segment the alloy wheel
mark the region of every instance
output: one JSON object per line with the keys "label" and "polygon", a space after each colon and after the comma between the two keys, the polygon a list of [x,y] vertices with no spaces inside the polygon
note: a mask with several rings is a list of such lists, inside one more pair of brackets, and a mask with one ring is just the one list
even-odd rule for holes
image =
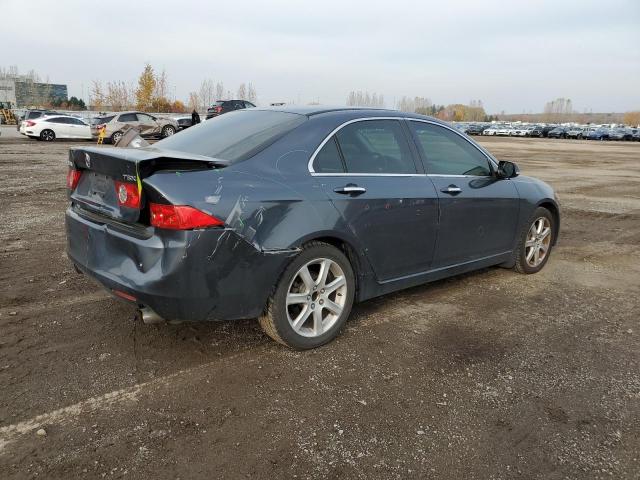
{"label": "alloy wheel", "polygon": [[301,267],[293,277],[288,289],[286,299],[286,308],[288,320],[293,330],[301,336],[310,337],[318,337],[333,327],[342,314],[347,298],[347,283],[345,275],[341,267],[335,261],[325,258],[319,258],[311,261]]}
{"label": "alloy wheel", "polygon": [[53,132],[50,130],[46,130],[41,133],[41,138],[46,141],[53,141],[55,137]]}
{"label": "alloy wheel", "polygon": [[528,232],[525,244],[525,257],[527,264],[531,267],[537,267],[543,262],[547,255],[551,244],[551,225],[549,219],[545,217],[538,217],[532,224]]}

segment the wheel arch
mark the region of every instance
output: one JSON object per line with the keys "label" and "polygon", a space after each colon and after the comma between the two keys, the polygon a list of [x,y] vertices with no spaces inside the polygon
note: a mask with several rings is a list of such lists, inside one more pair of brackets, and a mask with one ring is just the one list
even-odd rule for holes
{"label": "wheel arch", "polygon": [[371,271],[366,258],[358,247],[357,240],[348,238],[336,232],[319,232],[307,236],[299,240],[296,244],[301,247],[311,242],[322,242],[333,246],[345,254],[350,263],[354,273],[355,284],[355,298],[359,299],[364,287],[366,290],[365,279],[371,277]]}
{"label": "wheel arch", "polygon": [[550,211],[553,217],[554,221],[554,227],[553,244],[554,246],[557,242],[560,230],[560,213],[559,208],[556,202],[550,199],[545,199],[538,203],[537,207],[541,207],[545,208]]}
{"label": "wheel arch", "polygon": [[53,139],[54,141],[57,137],[56,133],[55,132],[52,128],[48,127],[46,127],[42,129],[38,135],[39,139],[43,139],[43,134],[46,132],[51,132],[53,135]]}

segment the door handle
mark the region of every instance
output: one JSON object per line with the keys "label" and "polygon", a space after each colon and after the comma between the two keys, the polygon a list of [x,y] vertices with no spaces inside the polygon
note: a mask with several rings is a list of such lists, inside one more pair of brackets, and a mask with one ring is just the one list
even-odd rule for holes
{"label": "door handle", "polygon": [[457,186],[452,184],[445,188],[441,189],[441,192],[446,193],[451,195],[455,195],[461,193],[462,189],[461,188]]}
{"label": "door handle", "polygon": [[358,195],[362,194],[366,192],[366,188],[358,186],[354,184],[347,184],[346,186],[340,187],[335,188],[334,191],[335,193],[351,195]]}

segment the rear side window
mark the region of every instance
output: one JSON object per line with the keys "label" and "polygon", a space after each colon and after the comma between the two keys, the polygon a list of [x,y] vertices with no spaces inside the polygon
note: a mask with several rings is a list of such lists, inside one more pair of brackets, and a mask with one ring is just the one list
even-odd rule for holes
{"label": "rear side window", "polygon": [[134,122],[138,120],[136,114],[134,113],[127,113],[125,114],[121,114],[119,117],[118,121],[121,122]]}
{"label": "rear side window", "polygon": [[344,165],[337,146],[335,137],[333,137],[328,141],[327,141],[320,151],[319,151],[314,160],[313,167],[314,171],[318,173],[344,173]]}
{"label": "rear side window", "polygon": [[395,120],[368,120],[348,124],[336,133],[336,136],[348,173],[403,174],[411,174],[416,173],[414,161],[400,122]]}
{"label": "rear side window", "polygon": [[307,117],[303,115],[281,112],[264,111],[252,109],[248,110],[243,110],[216,117],[201,124],[196,127],[184,130],[178,135],[171,136],[155,144],[156,147],[207,156],[225,160],[232,162],[241,161],[251,157],[281,137],[306,121]]}
{"label": "rear side window", "polygon": [[484,154],[468,141],[459,135],[442,126],[421,122],[410,121],[410,124],[417,138],[427,163],[426,168],[428,174],[490,176],[491,172],[488,160]]}
{"label": "rear side window", "polygon": [[61,117],[52,117],[54,118],[49,118],[44,121],[51,123],[65,124],[70,123],[67,118]]}

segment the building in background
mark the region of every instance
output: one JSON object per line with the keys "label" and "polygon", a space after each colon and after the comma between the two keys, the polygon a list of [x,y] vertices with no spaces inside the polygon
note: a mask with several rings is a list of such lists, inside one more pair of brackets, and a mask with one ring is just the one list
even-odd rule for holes
{"label": "building in background", "polygon": [[5,104],[10,104],[12,108],[42,107],[46,107],[57,101],[68,101],[68,96],[67,85],[63,84],[55,84],[36,81],[26,76],[19,75],[13,76],[4,75],[0,77],[0,103]]}

